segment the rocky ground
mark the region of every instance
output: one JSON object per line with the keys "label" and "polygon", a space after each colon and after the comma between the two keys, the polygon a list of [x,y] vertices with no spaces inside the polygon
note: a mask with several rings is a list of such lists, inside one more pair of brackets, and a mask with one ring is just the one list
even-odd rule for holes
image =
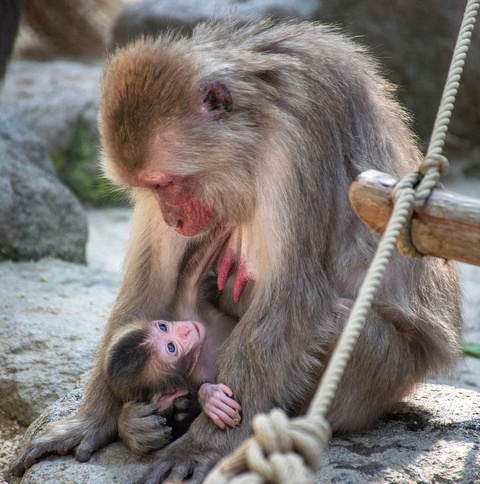
{"label": "rocky ground", "polygon": [[[129,209],[103,209],[89,211],[88,215],[89,223],[89,241],[87,247],[87,257],[89,265],[111,273],[114,279],[118,279],[121,271],[121,263],[128,235]],[[462,278],[463,290],[464,313],[466,322],[465,340],[480,343],[480,268],[472,266],[461,264],[460,269]],[[10,459],[16,446],[24,432],[25,428],[9,418],[6,413],[0,411],[0,475]],[[480,391],[480,359],[470,358],[465,358],[464,363],[453,381],[447,382],[452,385]],[[448,187],[465,194],[480,196],[480,184],[465,179],[458,174],[459,170],[455,170],[447,182]],[[71,310],[80,312],[80,308],[76,309],[74,305],[69,305]],[[83,316],[79,312],[78,319]]]}
{"label": "rocky ground", "polygon": [[[126,209],[103,209],[89,211],[88,215],[89,225],[89,240],[87,246],[87,261],[90,266],[110,272],[114,280],[118,279],[120,271],[128,233],[128,224],[130,211]],[[0,484],[3,484],[2,475],[12,457],[14,451],[26,429],[10,418],[6,412],[0,410]],[[72,312],[77,312],[76,317],[82,318],[81,305],[76,307],[69,305]],[[1,302],[7,304],[6,300]]]}

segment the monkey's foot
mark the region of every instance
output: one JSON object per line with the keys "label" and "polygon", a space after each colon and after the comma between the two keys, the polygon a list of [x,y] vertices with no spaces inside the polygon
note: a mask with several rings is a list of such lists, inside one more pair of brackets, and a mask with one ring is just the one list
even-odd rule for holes
{"label": "monkey's foot", "polygon": [[222,456],[219,452],[212,451],[212,449],[201,448],[194,445],[193,448],[187,434],[156,454],[156,459],[149,469],[139,482],[143,484],[156,484],[168,481],[180,482],[187,479],[190,484],[199,484],[204,481],[208,473]]}
{"label": "monkey's foot", "polygon": [[93,453],[101,448],[114,439],[117,427],[109,426],[107,422],[103,422],[97,425],[92,421],[86,418],[82,419],[61,420],[52,424],[46,428],[45,432],[37,437],[30,441],[10,468],[12,475],[16,477],[20,477],[31,467],[40,460],[52,454],[61,455],[65,455],[72,453],[81,462],[87,461]]}

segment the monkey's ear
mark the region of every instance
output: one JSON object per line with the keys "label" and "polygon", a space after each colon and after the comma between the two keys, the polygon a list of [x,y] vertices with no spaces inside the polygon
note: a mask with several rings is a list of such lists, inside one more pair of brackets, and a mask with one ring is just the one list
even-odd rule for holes
{"label": "monkey's ear", "polygon": [[201,110],[202,114],[207,114],[214,119],[221,119],[227,112],[231,112],[233,108],[233,103],[231,94],[227,86],[219,81],[207,81],[201,84],[202,102]]}

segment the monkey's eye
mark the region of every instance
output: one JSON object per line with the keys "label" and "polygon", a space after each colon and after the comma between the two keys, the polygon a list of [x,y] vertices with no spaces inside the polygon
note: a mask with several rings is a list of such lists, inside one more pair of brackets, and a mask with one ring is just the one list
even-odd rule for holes
{"label": "monkey's eye", "polygon": [[170,342],[167,346],[168,350],[170,353],[174,353],[175,351],[175,346],[174,344]]}
{"label": "monkey's eye", "polygon": [[164,332],[167,332],[167,328],[165,324],[163,323],[159,323],[157,324],[159,329]]}

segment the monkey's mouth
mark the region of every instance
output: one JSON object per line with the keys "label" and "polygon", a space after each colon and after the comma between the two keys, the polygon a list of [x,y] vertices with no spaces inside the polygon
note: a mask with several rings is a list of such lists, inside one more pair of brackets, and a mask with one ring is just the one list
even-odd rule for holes
{"label": "monkey's mouth", "polygon": [[163,218],[166,224],[170,226],[180,234],[184,236],[194,236],[203,232],[213,225],[217,217],[217,214],[214,208],[198,200],[188,199],[182,203],[174,205],[165,200],[160,199],[159,202]]}

